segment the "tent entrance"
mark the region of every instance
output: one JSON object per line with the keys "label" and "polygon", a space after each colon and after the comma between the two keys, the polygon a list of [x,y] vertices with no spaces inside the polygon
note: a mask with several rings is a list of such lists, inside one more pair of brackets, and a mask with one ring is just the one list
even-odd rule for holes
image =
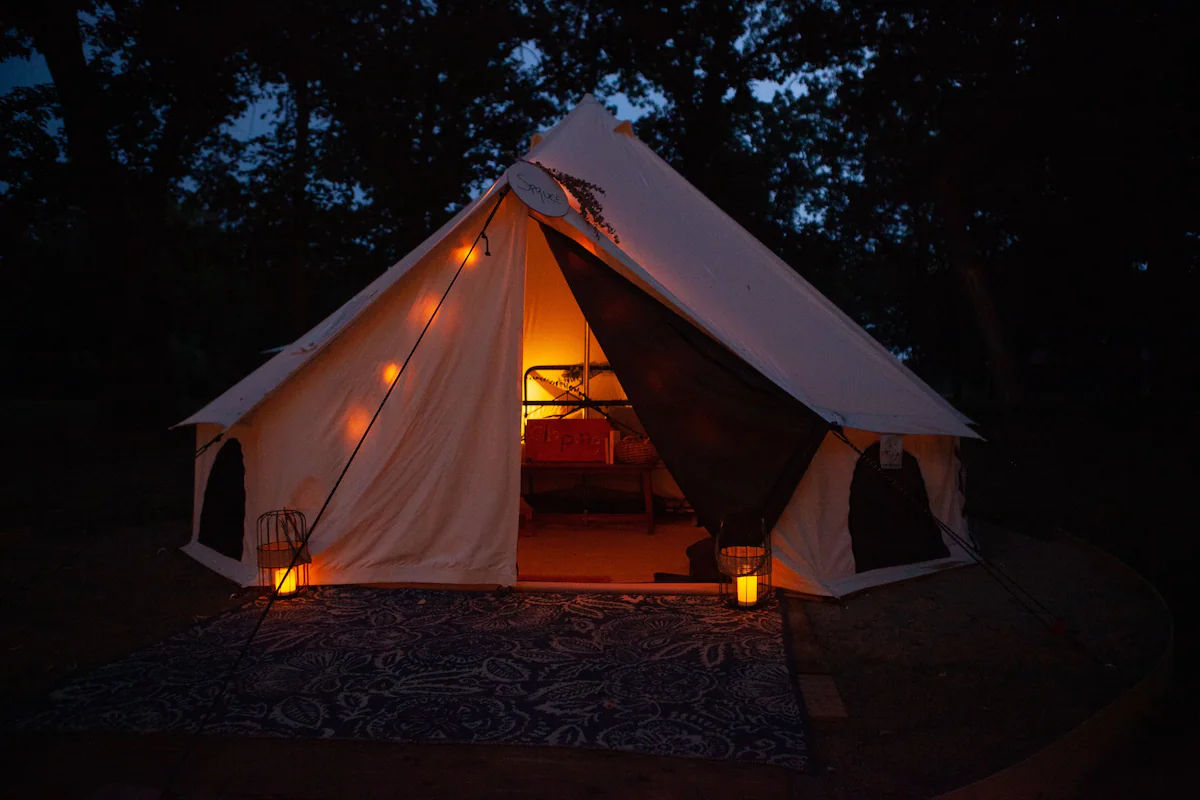
{"label": "tent entrance", "polygon": [[[640,563],[640,577],[647,581],[663,573],[700,578],[712,541],[723,520],[732,515],[760,515],[766,529],[773,527],[824,437],[828,425],[821,418],[678,313],[619,274],[574,239],[539,222],[528,231],[523,339],[523,434],[534,417],[573,417],[598,412],[615,427],[647,433],[665,464],[658,484],[669,484],[677,499],[687,498],[707,533],[693,524],[679,531],[657,565],[645,541],[631,540],[621,559],[615,542],[606,544],[603,555],[579,546],[579,533],[563,535],[576,546],[563,545],[553,573],[573,572],[571,578],[610,578],[588,567]],[[525,559],[518,547],[518,571],[529,576],[534,547],[549,551],[550,545],[526,545]],[[530,490],[527,501],[535,516],[547,509],[547,499]],[[538,365],[561,365],[561,380],[539,374]],[[541,403],[529,405],[531,378],[538,384],[532,395]]]}
{"label": "tent entrance", "polygon": [[540,233],[568,289],[621,382],[621,387],[684,496],[688,497],[701,523],[714,535],[724,519],[734,516],[760,516],[766,529],[773,528],[828,430],[827,422],[675,310],[644,291],[569,236],[540,223]]}
{"label": "tent entrance", "polygon": [[[689,569],[686,548],[709,535],[696,525],[688,503],[668,470],[660,462],[649,475],[655,524],[652,536],[638,518],[646,512],[641,472],[617,469],[582,473],[540,471],[524,476],[521,483],[522,501],[532,512],[532,524],[523,523],[518,545],[518,580],[528,582],[601,584],[652,583],[658,575],[687,576]],[[580,308],[538,224],[530,218],[527,243],[522,349],[522,461],[525,457],[525,431],[531,420],[590,419],[624,437],[645,435],[645,430],[618,376]]]}

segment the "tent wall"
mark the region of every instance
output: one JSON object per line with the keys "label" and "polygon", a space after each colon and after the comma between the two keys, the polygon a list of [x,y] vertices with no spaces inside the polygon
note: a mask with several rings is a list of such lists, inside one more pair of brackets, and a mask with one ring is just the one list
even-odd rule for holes
{"label": "tent wall", "polygon": [[[522,290],[526,243],[526,211],[514,198],[506,198],[488,229],[492,257],[482,256],[482,242],[440,310],[350,468],[310,542],[314,560],[310,575],[314,583],[421,582],[514,583],[518,511],[519,443],[512,428],[521,411],[515,376],[519,374]],[[312,521],[386,392],[388,386],[445,291],[490,208],[482,208],[462,233],[438,244],[284,386],[259,406],[247,421],[254,431],[248,490],[247,536],[242,568],[253,569],[253,521],[262,511],[285,507],[299,509]]]}
{"label": "tent wall", "polygon": [[433,249],[449,241],[462,239],[471,225],[479,225],[496,200],[491,194],[499,189],[497,184],[463,209],[421,244],[312,329],[197,412],[176,425],[208,423],[230,426],[241,420],[274,391],[300,371],[330,343],[349,327],[414,266],[423,262]]}
{"label": "tent wall", "polygon": [[[848,524],[850,489],[859,454],[835,437],[827,435],[774,529],[773,549],[775,556],[774,581],[778,586],[816,595],[842,595],[875,585],[911,577],[970,561],[970,556],[948,536],[942,536],[950,554],[949,558],[857,573]],[[964,512],[964,497],[961,493],[957,437],[907,434],[904,438],[904,450],[917,458],[933,513],[962,539],[969,540]],[[862,451],[881,439],[878,433],[846,428],[846,436]]]}

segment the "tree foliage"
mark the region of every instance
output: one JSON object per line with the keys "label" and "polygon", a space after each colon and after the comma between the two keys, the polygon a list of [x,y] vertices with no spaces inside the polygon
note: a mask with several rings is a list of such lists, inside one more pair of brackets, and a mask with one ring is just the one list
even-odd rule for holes
{"label": "tree foliage", "polygon": [[1197,162],[1198,100],[1187,41],[1198,20],[1190,5],[1159,0],[1138,3],[809,1],[790,4],[555,0],[237,3],[220,0],[77,2],[52,0],[16,11],[0,39],[0,59],[44,58],[51,80],[0,96],[0,263],[5,267],[7,317],[38,346],[9,353],[14,377],[47,393],[107,386],[117,399],[138,385],[160,388],[164,418],[210,397],[262,358],[258,351],[293,339],[412,247],[527,148],[529,137],[588,92],[637,108],[636,133],[738,221],[938,386],[959,393],[990,389],[1012,403],[1031,391],[1181,392],[1194,382],[1195,297],[1200,244]]}

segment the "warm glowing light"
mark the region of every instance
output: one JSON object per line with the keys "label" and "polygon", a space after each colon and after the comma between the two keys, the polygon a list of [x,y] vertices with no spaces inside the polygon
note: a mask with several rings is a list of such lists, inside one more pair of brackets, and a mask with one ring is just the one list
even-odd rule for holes
{"label": "warm glowing light", "polygon": [[427,323],[438,309],[440,297],[431,293],[423,295],[415,301],[413,305],[416,315],[416,322],[418,326],[422,326]]}
{"label": "warm glowing light", "polygon": [[455,248],[452,252],[452,259],[455,264],[460,264],[464,263],[464,258],[467,266],[471,266],[477,263],[480,254],[478,248],[473,248],[469,244]]}
{"label": "warm glowing light", "polygon": [[399,368],[397,364],[393,362],[388,364],[383,368],[382,375],[382,380],[385,387],[390,387],[397,377],[399,373]]}
{"label": "warm glowing light", "polygon": [[758,600],[758,575],[750,575],[736,577],[736,583],[737,605],[747,607],[755,605]]}
{"label": "warm glowing light", "polygon": [[290,569],[282,568],[273,570],[273,584],[275,585],[278,595],[283,596],[294,594],[297,590],[297,570],[294,568]]}
{"label": "warm glowing light", "polygon": [[370,415],[365,409],[359,408],[355,408],[350,411],[347,419],[346,426],[348,435],[355,441],[361,438],[365,432],[370,422]]}

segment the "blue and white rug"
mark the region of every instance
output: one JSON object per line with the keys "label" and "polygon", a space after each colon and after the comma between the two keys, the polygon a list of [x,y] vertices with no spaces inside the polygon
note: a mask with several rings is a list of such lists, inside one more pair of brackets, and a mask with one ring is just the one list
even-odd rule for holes
{"label": "blue and white rug", "polygon": [[[401,741],[581,746],[664,755],[760,762],[796,769],[808,768],[805,716],[786,661],[779,606],[742,612],[720,606],[713,597],[508,594],[326,587],[274,604],[227,693],[205,727],[205,733]],[[179,732],[194,731],[262,611],[262,599],[88,673],[52,693],[46,706],[21,722],[21,728],[98,731]]]}

